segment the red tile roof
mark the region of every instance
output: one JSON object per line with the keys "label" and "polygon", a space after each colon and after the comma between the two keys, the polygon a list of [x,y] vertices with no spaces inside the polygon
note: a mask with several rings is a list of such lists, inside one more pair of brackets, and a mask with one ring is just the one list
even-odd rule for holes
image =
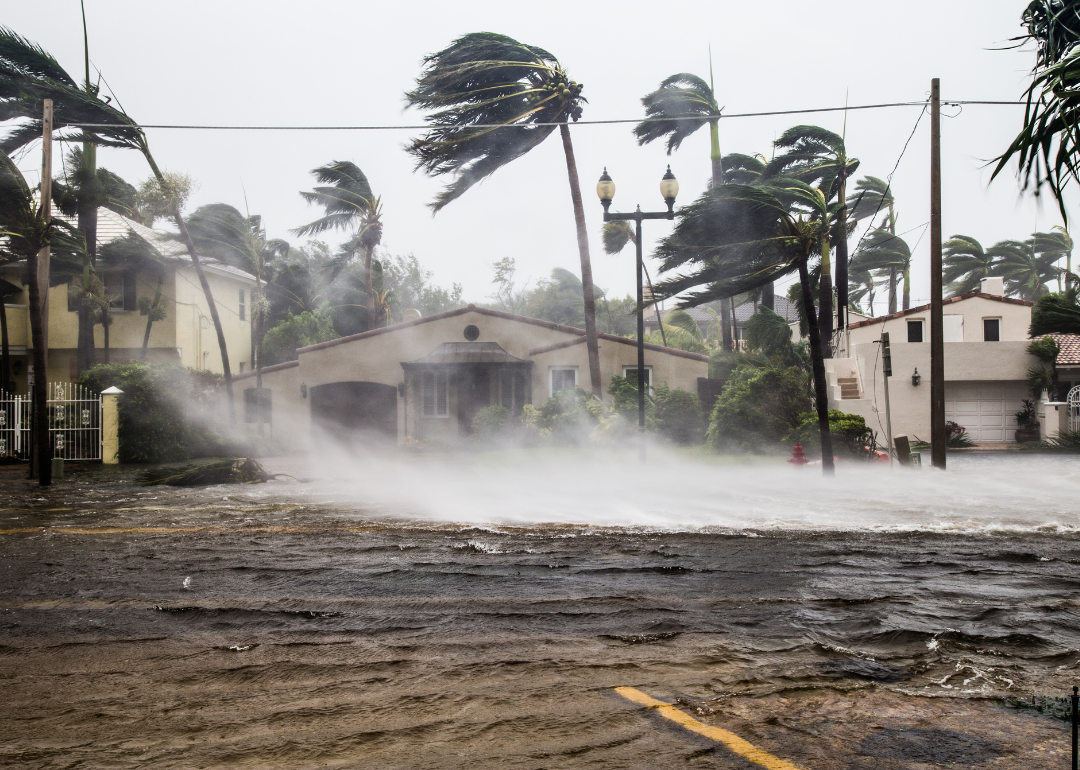
{"label": "red tile roof", "polygon": [[1080,365],[1080,335],[1072,334],[1053,333],[1045,336],[1050,336],[1058,342],[1059,348],[1059,352],[1056,361],[1057,366],[1076,366]]}

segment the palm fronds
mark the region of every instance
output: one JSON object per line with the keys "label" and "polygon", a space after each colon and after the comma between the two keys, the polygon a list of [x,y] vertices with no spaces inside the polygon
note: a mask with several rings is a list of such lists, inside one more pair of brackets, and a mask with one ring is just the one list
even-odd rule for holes
{"label": "palm fronds", "polygon": [[722,157],[722,161],[726,183],[753,184],[762,179],[767,163],[761,154],[749,155],[738,153],[732,153]]}
{"label": "palm fronds", "polygon": [[1054,333],[1080,334],[1080,297],[1075,286],[1064,292],[1047,294],[1038,299],[1032,309],[1029,336],[1034,338]]}
{"label": "palm fronds", "polygon": [[666,150],[669,155],[678,148],[684,140],[706,124],[718,120],[721,112],[710,85],[697,76],[687,73],[680,73],[664,79],[657,90],[648,94],[641,100],[646,112],[646,120],[634,127],[633,132],[640,146],[667,136]]}
{"label": "palm fronds", "polygon": [[483,32],[463,35],[441,51],[423,58],[424,67],[413,89],[406,93],[406,105],[432,111],[424,118],[432,128],[406,148],[416,161],[416,167],[433,176],[452,174],[455,178],[430,205],[435,213],[488,176],[541,143],[556,129],[553,124],[581,118],[582,84],[572,81],[554,55],[539,47],[523,44],[505,35]]}
{"label": "palm fronds", "polygon": [[609,254],[618,254],[628,243],[636,242],[636,235],[634,226],[628,220],[616,220],[604,223],[602,230],[602,236],[605,252]]}

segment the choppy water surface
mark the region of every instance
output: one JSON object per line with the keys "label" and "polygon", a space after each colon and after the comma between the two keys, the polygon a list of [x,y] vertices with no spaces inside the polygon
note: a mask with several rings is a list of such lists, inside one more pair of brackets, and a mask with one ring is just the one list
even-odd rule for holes
{"label": "choppy water surface", "polygon": [[[661,454],[648,465],[550,454],[445,461],[426,458],[268,463],[310,481],[184,491],[75,480],[3,510],[0,541],[0,670],[21,709],[6,724],[8,760],[47,767],[108,733],[114,762],[259,764],[269,757],[298,766],[352,761],[358,751],[389,766],[455,766],[445,757],[469,754],[511,764],[603,766],[637,755],[646,734],[609,688],[629,683],[662,698],[724,699],[808,690],[878,688],[909,694],[984,696],[1061,692],[1077,678],[1080,665],[1080,462],[1065,459],[971,457],[952,461],[949,473],[842,467],[836,480],[774,464],[721,464]],[[47,708],[58,687],[90,711]],[[40,732],[68,741],[70,751],[44,750],[31,736]],[[197,735],[207,755],[175,748]]]}

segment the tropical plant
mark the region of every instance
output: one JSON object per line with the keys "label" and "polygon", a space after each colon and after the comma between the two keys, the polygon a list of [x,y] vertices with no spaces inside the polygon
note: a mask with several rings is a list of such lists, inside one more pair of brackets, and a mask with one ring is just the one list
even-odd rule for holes
{"label": "tropical plant", "polygon": [[677,308],[669,312],[662,322],[663,335],[658,331],[645,335],[645,341],[654,344],[662,344],[666,346],[690,352],[707,353],[708,349],[705,337],[697,321],[684,310]]}
{"label": "tropical plant", "polygon": [[349,161],[335,161],[311,171],[320,185],[311,191],[299,193],[310,204],[317,204],[323,208],[324,216],[291,232],[300,237],[314,236],[335,229],[347,231],[350,235],[328,266],[330,270],[330,283],[362,250],[364,257],[364,287],[369,318],[366,326],[374,329],[372,262],[375,248],[381,243],[383,229],[381,200],[374,195],[367,177],[356,164]]}
{"label": "tropical plant", "polygon": [[[1066,229],[1060,226],[1055,226],[1050,232],[1046,233],[1037,232],[1033,234],[1032,241],[1033,250],[1040,264],[1044,264],[1057,274],[1059,291],[1067,287],[1073,279],[1071,256],[1074,244]],[[1064,269],[1057,266],[1063,259],[1065,263]],[[1064,288],[1062,279],[1064,276]]]}
{"label": "tropical plant", "polygon": [[792,346],[792,330],[787,321],[780,315],[761,305],[745,324],[745,337],[747,346],[750,350],[759,351],[769,356],[776,355],[784,355]]}
{"label": "tropical plant", "polygon": [[[866,425],[864,417],[835,410],[829,410],[831,433],[835,438],[834,449],[839,457],[850,459],[871,460],[874,456],[875,439],[873,430]],[[816,421],[816,414],[806,413],[800,422],[787,436],[785,440],[792,443],[801,443],[807,451],[817,450]]]}
{"label": "tropical plant", "polygon": [[762,366],[743,364],[736,368],[714,406],[709,423],[707,442],[715,451],[741,450],[758,453],[777,450],[785,437],[802,423],[806,408],[810,401],[810,391],[805,370],[795,367],[775,366],[767,363]]}
{"label": "tropical plant", "polygon": [[[130,231],[127,235],[104,244],[100,247],[99,262],[108,267],[148,274],[156,277],[157,283],[153,299],[145,296],[137,298],[137,306],[142,314],[148,318],[143,340],[141,357],[144,361],[147,354],[152,323],[166,319],[166,299],[162,293],[166,271],[164,258],[158,249],[134,231]],[[108,327],[106,324],[104,337],[105,347],[105,363],[109,363],[109,344]],[[109,311],[107,302],[100,309],[100,316],[106,316]]]}
{"label": "tropical plant", "polygon": [[947,290],[954,296],[977,290],[980,286],[981,279],[995,275],[994,262],[997,255],[992,252],[987,252],[977,239],[965,235],[954,235],[943,244],[943,263],[942,278],[947,284]]}
{"label": "tropical plant", "polygon": [[1064,292],[1046,294],[1039,298],[1032,308],[1029,336],[1034,338],[1053,333],[1080,334],[1080,287],[1073,285]]}
{"label": "tropical plant", "polygon": [[580,328],[583,324],[585,313],[582,298],[581,280],[567,269],[556,267],[552,271],[549,279],[541,279],[526,301],[525,314],[529,317],[546,320],[561,324]]}
{"label": "tropical plant", "polygon": [[313,311],[305,311],[297,315],[291,315],[268,330],[263,341],[263,355],[264,365],[269,366],[297,359],[296,349],[332,340],[337,337],[329,308],[326,304]]}
{"label": "tropical plant", "polygon": [[673,389],[660,381],[653,390],[659,432],[676,444],[684,446],[701,443],[705,427],[705,418],[701,401],[697,395],[680,389]]}
{"label": "tropical plant", "polygon": [[678,221],[674,233],[663,240],[656,250],[665,271],[692,270],[656,284],[657,298],[683,296],[680,306],[693,306],[753,289],[798,270],[807,320],[822,449],[823,473],[832,474],[833,466],[828,420],[828,402],[825,379],[823,345],[814,308],[809,266],[810,255],[829,234],[819,223],[831,220],[838,204],[829,204],[822,191],[797,180],[778,180],[762,186],[727,184],[712,189],[676,214]]}
{"label": "tropical plant", "polygon": [[851,260],[850,273],[857,275],[868,273],[887,278],[890,287],[889,300],[889,314],[897,312],[895,285],[898,273],[903,275],[902,309],[907,310],[910,306],[910,271],[912,255],[909,247],[905,240],[884,229],[875,229],[863,240]]}
{"label": "tropical plant", "polygon": [[1032,81],[1024,93],[1026,107],[1021,130],[1001,155],[992,175],[992,180],[1016,157],[1022,189],[1033,188],[1037,195],[1045,183],[1058,203],[1063,222],[1068,223],[1063,191],[1076,178],[1080,153],[1080,45],[1080,10],[1074,0],[1032,0],[1023,11],[1022,21],[1027,33],[1014,39],[1018,47],[1030,41],[1037,45]]}
{"label": "tropical plant", "polygon": [[578,120],[582,113],[582,84],[572,80],[555,56],[539,47],[526,45],[504,35],[484,32],[464,35],[437,53],[426,56],[414,89],[405,94],[407,105],[433,111],[425,117],[431,128],[407,148],[416,160],[416,166],[431,175],[454,174],[454,179],[430,206],[436,212],[506,164],[534,149],[559,127],[566,161],[577,233],[591,389],[597,399],[602,395],[596,320],[596,305],[583,204],[568,120]]}
{"label": "tropical plant", "polygon": [[[856,182],[855,189],[848,197],[848,218],[852,225],[868,218],[873,220],[882,212],[882,220],[876,229],[886,229],[895,237],[897,216],[895,210],[895,200],[890,183],[877,177],[866,176]],[[849,297],[853,291],[860,296],[869,296],[870,316],[874,314],[872,308],[875,287],[870,276],[852,259],[849,263],[849,272],[854,272],[856,277],[849,276]],[[897,311],[897,277],[895,267],[889,269],[888,283],[889,293],[888,298],[889,314]]]}
{"label": "tropical plant", "polygon": [[819,293],[819,323],[826,357],[830,357],[834,318],[832,271],[830,253],[834,225],[840,225],[836,242],[836,286],[837,300],[836,320],[839,328],[845,328],[844,313],[847,307],[848,265],[848,221],[846,193],[846,182],[858,168],[860,160],[848,157],[844,137],[817,126],[801,125],[786,130],[774,143],[775,148],[783,151],[767,163],[764,174],[766,178],[791,177],[810,185],[816,185],[828,205],[835,198],[840,205],[822,212],[818,223],[822,231],[818,241],[821,258],[821,283]]}
{"label": "tropical plant", "polygon": [[1060,252],[1055,248],[1046,249],[1040,253],[1038,249],[1039,244],[1045,247],[1048,237],[1053,239],[1053,234],[1035,233],[1033,238],[1023,241],[1001,241],[992,248],[998,258],[994,266],[995,273],[1005,279],[1006,293],[1031,302],[1050,291],[1047,285],[1059,275],[1053,263],[1060,259]]}

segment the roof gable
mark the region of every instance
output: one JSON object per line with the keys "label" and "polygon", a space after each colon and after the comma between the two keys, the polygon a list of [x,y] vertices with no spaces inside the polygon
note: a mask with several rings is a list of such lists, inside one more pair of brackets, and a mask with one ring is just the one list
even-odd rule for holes
{"label": "roof gable", "polygon": [[[1034,303],[1029,301],[989,294],[977,291],[967,293],[943,300],[941,304],[946,305],[959,302],[973,298],[980,298],[1005,303],[1031,307]],[[848,329],[853,329],[881,323],[888,320],[899,318],[916,313],[925,312],[931,309],[930,303],[894,313],[869,319],[848,325]]]}

